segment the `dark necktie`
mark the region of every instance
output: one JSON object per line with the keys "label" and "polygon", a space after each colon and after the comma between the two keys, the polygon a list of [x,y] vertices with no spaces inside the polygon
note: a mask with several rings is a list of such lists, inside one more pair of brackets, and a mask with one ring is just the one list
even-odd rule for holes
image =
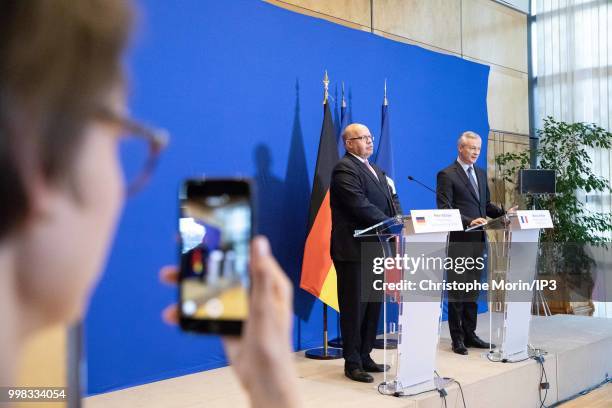
{"label": "dark necktie", "polygon": [[473,188],[475,193],[476,193],[476,197],[480,200],[478,186],[475,178],[474,175],[473,167],[471,166],[469,167],[468,168],[468,177]]}

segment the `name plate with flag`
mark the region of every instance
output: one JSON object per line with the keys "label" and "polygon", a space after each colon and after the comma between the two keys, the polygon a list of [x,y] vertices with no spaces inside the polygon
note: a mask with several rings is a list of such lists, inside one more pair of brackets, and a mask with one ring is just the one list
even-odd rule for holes
{"label": "name plate with flag", "polygon": [[521,230],[528,229],[536,229],[553,228],[552,220],[550,214],[548,210],[517,210],[516,214],[519,225]]}
{"label": "name plate with flag", "polygon": [[415,234],[426,233],[456,231],[463,231],[463,227],[459,210],[457,209],[433,209],[429,210],[411,210],[410,212]]}

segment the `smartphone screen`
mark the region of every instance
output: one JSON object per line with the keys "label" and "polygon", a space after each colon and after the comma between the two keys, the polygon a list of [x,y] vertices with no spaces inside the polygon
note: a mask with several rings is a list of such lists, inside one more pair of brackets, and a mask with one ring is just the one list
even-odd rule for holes
{"label": "smartphone screen", "polygon": [[181,327],[186,330],[208,333],[240,335],[242,324],[248,314],[249,272],[248,270],[250,241],[253,233],[253,217],[251,183],[247,180],[239,179],[213,179],[209,180],[188,180],[183,184],[180,199],[179,231],[180,235],[180,307]]}

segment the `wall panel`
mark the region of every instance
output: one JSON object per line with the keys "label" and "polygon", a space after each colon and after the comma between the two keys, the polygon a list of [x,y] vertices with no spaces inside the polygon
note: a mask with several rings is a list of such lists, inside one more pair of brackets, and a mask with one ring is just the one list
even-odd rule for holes
{"label": "wall panel", "polygon": [[[320,17],[333,17],[349,22],[369,28],[371,19],[370,0],[335,0],[331,1],[311,0],[264,0],[275,5],[303,13],[304,14],[313,15],[305,11],[309,11],[320,14]],[[295,7],[302,9],[297,11]]]}
{"label": "wall panel", "polygon": [[462,0],[462,11],[463,55],[476,59],[527,73],[527,17],[523,14],[488,0]]}
{"label": "wall panel", "polygon": [[387,33],[408,38],[412,40],[459,54],[461,53],[461,13],[460,0],[374,0],[374,28]]}
{"label": "wall panel", "polygon": [[489,76],[489,84],[487,98],[489,125],[493,129],[524,134],[529,134],[528,90],[528,78],[527,74],[494,66],[492,66]]}

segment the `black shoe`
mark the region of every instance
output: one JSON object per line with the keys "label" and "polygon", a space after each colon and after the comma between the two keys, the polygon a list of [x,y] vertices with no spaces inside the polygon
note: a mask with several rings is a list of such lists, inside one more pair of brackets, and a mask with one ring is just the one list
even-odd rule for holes
{"label": "black shoe", "polygon": [[373,377],[362,369],[360,368],[354,368],[350,369],[345,369],[345,376],[354,381],[368,383],[372,383],[374,379]]}
{"label": "black shoe", "polygon": [[475,334],[474,336],[466,338],[464,343],[466,347],[482,348],[480,349],[496,348],[495,344],[492,344],[484,341],[477,336]]}
{"label": "black shoe", "polygon": [[363,370],[367,372],[384,372],[389,370],[390,366],[388,365],[379,364],[375,363],[368,355],[368,358],[363,360],[362,361]]}
{"label": "black shoe", "polygon": [[468,351],[465,345],[462,340],[452,341],[452,349],[454,353],[462,355],[467,355]]}

